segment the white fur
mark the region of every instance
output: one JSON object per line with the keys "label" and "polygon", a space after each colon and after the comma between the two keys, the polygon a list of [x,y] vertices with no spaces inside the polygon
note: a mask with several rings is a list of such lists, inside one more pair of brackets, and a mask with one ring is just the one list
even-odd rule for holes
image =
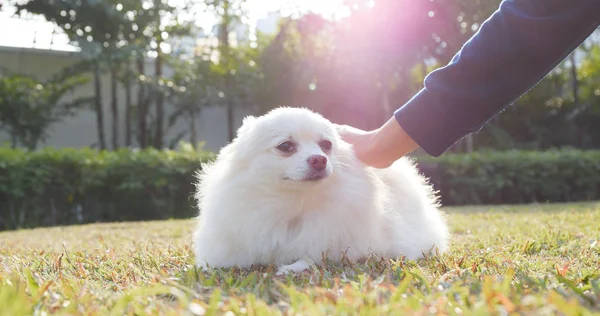
{"label": "white fur", "polygon": [[[345,253],[351,261],[366,257],[373,253],[388,258],[404,256],[409,259],[417,259],[437,248],[440,253],[447,250],[448,229],[430,187],[408,158],[402,158],[387,169],[366,168],[356,159],[351,146],[341,140],[332,123],[308,109],[281,107],[257,118],[247,117],[233,142],[222,149],[214,163],[204,165],[198,176],[197,195],[200,211],[198,226],[193,235],[193,241],[197,267],[245,267],[274,264],[279,267],[278,273],[297,272],[310,267],[306,258],[319,265],[325,253],[328,259],[339,261]],[[316,181],[302,181],[308,172],[307,157],[314,154],[324,155],[328,158],[326,178]],[[275,147],[287,139],[293,139],[298,145],[296,154],[290,156],[283,155]],[[324,139],[331,141],[334,148],[326,154],[317,144]]]}

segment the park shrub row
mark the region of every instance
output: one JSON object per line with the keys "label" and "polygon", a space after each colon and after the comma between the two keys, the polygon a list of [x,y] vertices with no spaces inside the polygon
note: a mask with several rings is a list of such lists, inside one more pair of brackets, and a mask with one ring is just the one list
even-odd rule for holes
{"label": "park shrub row", "polygon": [[47,226],[99,222],[179,218],[190,217],[196,213],[193,207],[194,172],[200,168],[201,162],[210,160],[214,155],[208,152],[192,150],[190,145],[187,150],[178,151],[149,149],[143,150],[122,149],[117,151],[99,151],[91,149],[47,149],[31,152],[15,149],[0,148],[0,230],[26,227]]}
{"label": "park shrub row", "polygon": [[422,157],[417,159],[423,173],[429,176],[436,189],[440,192],[443,205],[490,204],[511,204],[534,203],[587,201],[600,199],[600,150],[584,150],[562,149],[546,151],[487,151],[464,154],[454,154],[444,155],[438,158]]}
{"label": "park shrub row", "polygon": [[[188,218],[197,214],[193,201],[194,174],[203,162],[214,158],[214,154],[184,146],[184,150],[138,150],[98,151],[90,149],[48,149],[32,152],[16,149],[0,148],[0,230],[28,227],[61,225],[82,223],[177,218]],[[484,204],[579,201],[600,199],[600,151],[559,150],[542,152],[530,151],[482,152],[467,154],[448,154],[438,158],[416,157],[420,170],[426,174],[439,192],[444,205]]]}

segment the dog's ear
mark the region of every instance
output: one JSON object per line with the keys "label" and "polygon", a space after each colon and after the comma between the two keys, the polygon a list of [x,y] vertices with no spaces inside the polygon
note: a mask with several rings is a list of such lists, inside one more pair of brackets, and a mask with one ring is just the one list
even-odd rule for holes
{"label": "dog's ear", "polygon": [[250,115],[245,117],[244,117],[242,121],[242,125],[238,128],[237,132],[237,136],[244,135],[242,134],[246,133],[254,127],[256,119],[257,118],[251,115]]}

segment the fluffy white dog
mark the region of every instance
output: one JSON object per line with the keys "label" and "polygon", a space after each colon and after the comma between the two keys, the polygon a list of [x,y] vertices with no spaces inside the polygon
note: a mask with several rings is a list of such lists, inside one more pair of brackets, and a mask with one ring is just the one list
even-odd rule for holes
{"label": "fluffy white dog", "polygon": [[233,141],[222,149],[214,163],[204,165],[198,176],[197,195],[200,212],[198,225],[193,237],[196,264],[200,267],[246,267],[273,264],[278,267],[278,274],[303,271],[309,267],[309,261],[319,264],[325,254],[328,259],[339,261],[344,255],[354,261],[374,254],[388,258],[404,256],[409,259],[417,259],[433,251],[444,252],[447,248],[448,232],[444,218],[437,208],[437,202],[430,187],[408,159],[402,158],[389,168],[377,169],[366,167],[357,160],[350,145],[342,141],[333,124],[322,116],[306,109],[282,107],[274,110],[263,116],[246,118]]}

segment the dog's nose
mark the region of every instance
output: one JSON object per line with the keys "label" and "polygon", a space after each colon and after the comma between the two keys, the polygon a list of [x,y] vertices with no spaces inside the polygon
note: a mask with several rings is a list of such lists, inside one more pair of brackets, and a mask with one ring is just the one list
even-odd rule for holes
{"label": "dog's nose", "polygon": [[308,159],[308,164],[314,169],[320,171],[325,169],[327,165],[327,159],[325,156],[319,155],[311,155]]}

